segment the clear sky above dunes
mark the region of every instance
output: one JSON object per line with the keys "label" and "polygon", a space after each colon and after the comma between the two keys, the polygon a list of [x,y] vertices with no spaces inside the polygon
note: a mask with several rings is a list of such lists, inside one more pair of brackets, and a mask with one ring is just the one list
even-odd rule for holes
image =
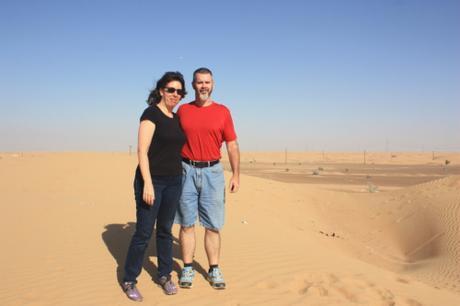
{"label": "clear sky above dunes", "polygon": [[136,146],[138,121],[150,88],[166,70],[179,70],[185,75],[189,93],[184,102],[194,98],[190,84],[193,70],[202,65],[211,68],[215,75],[214,99],[228,106],[232,112],[242,150],[297,150],[460,151],[460,1],[406,1],[400,0],[340,1],[110,1],[0,1],[0,151],[47,150],[128,150],[129,145]]}

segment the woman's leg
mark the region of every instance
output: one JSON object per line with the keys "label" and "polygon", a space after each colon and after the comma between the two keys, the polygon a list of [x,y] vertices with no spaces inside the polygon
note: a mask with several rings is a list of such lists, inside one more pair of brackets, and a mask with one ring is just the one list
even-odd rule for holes
{"label": "woman's leg", "polygon": [[181,192],[182,182],[181,176],[168,177],[168,183],[162,194],[162,202],[158,213],[156,227],[156,242],[158,261],[158,273],[159,277],[166,276],[168,277],[172,271],[173,263],[172,252],[173,238],[171,230],[178,205]]}
{"label": "woman's leg", "polygon": [[141,271],[145,252],[152,234],[155,222],[159,209],[161,201],[161,191],[157,190],[157,186],[154,185],[155,189],[155,200],[153,205],[151,206],[145,203],[142,198],[143,188],[143,184],[142,179],[136,178],[134,184],[136,203],[136,217],[137,215],[136,229],[130,244],[125,264],[125,273],[123,281],[126,282],[132,282],[136,283],[136,280]]}

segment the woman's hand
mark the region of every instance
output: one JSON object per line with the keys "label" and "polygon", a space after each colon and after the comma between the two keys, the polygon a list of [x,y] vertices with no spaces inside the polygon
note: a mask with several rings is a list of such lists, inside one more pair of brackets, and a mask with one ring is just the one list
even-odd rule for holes
{"label": "woman's hand", "polygon": [[153,184],[147,184],[147,182],[144,186],[143,191],[143,198],[144,202],[151,206],[153,205],[155,198],[155,196]]}

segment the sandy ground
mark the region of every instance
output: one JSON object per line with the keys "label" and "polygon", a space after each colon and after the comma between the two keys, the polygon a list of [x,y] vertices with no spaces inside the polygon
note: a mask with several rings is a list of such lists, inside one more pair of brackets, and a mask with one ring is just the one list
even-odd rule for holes
{"label": "sandy ground", "polygon": [[[222,268],[229,288],[222,291],[213,290],[203,277],[208,268],[200,228],[195,265],[198,273],[192,290],[180,290],[176,296],[167,296],[150,280],[156,275],[156,257],[153,240],[138,284],[147,305],[354,305],[460,305],[460,177],[459,173],[460,153],[366,153],[365,164],[363,153],[288,153],[249,153],[242,153],[241,191],[236,194],[227,194],[226,226],[223,232]],[[134,230],[135,210],[132,187],[133,173],[137,162],[135,156],[119,153],[0,153],[0,202],[2,206],[0,233],[2,248],[0,255],[0,273],[5,281],[0,288],[0,305],[134,305],[125,296],[118,285],[129,241]],[[178,230],[175,226],[174,265],[173,277],[176,281],[181,265],[177,236]]]}

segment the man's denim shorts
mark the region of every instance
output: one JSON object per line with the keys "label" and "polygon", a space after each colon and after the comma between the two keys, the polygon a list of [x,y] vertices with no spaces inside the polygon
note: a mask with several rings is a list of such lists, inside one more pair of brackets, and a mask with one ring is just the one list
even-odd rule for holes
{"label": "man's denim shorts", "polygon": [[225,214],[225,181],[222,164],[218,163],[210,167],[198,168],[192,166],[186,163],[182,162],[183,172],[182,183],[182,193],[178,210],[176,214],[175,223],[180,224],[184,227],[189,227],[194,225],[198,216],[201,224],[205,228],[218,230],[223,227]]}

